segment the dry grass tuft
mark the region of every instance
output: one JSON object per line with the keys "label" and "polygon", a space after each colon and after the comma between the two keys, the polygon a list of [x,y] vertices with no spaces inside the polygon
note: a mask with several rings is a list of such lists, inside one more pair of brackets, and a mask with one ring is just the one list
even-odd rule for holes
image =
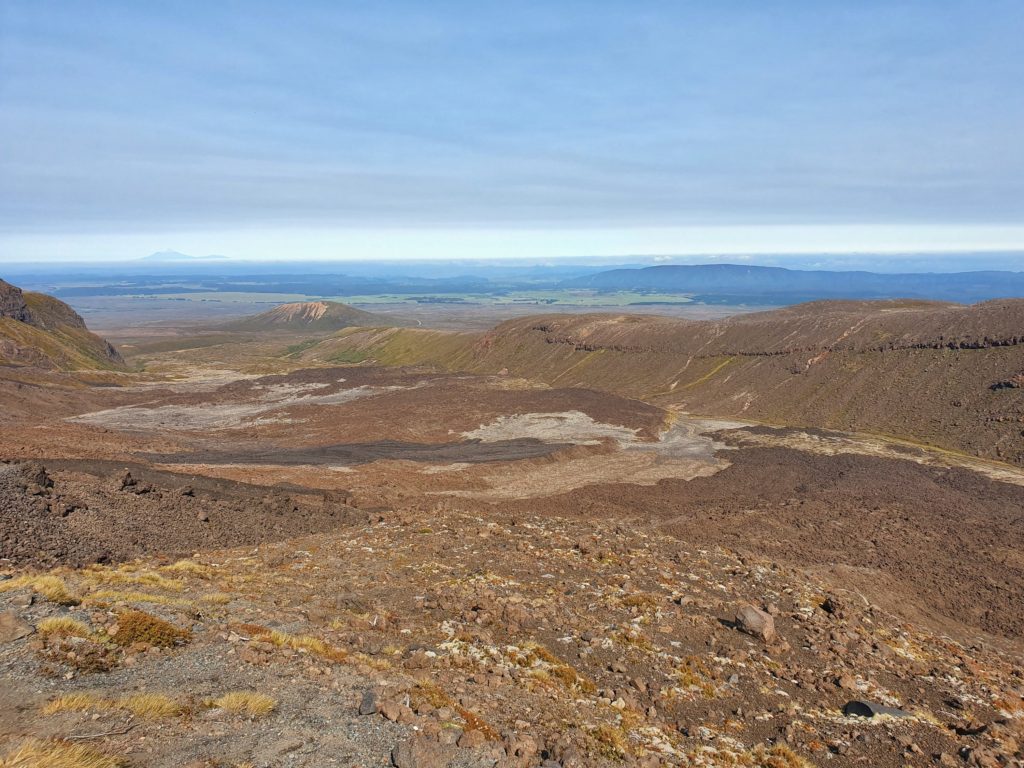
{"label": "dry grass tuft", "polygon": [[203,595],[199,598],[199,602],[208,605],[225,605],[232,601],[232,597],[230,594],[222,592],[215,592]]}
{"label": "dry grass tuft", "polygon": [[248,691],[236,691],[227,693],[211,702],[211,705],[232,713],[245,714],[251,717],[265,716],[274,710],[277,704],[275,699],[260,693]]}
{"label": "dry grass tuft", "polygon": [[181,592],[184,588],[184,584],[179,580],[169,579],[157,573],[147,571],[135,572],[124,570],[107,570],[100,567],[95,567],[86,571],[82,574],[88,582],[99,585],[128,586],[143,587],[175,592]]}
{"label": "dry grass tuft", "polygon": [[59,696],[46,704],[42,709],[42,715],[53,715],[61,712],[76,711],[97,711],[110,709],[111,701],[103,697],[87,693],[72,693]]}
{"label": "dry grass tuft", "polygon": [[136,591],[126,591],[107,589],[95,591],[87,595],[85,601],[91,604],[132,603],[147,603],[161,605],[183,607],[192,605],[190,600]]}
{"label": "dry grass tuft", "polygon": [[82,621],[66,616],[58,616],[43,619],[37,624],[36,628],[39,633],[43,635],[52,635],[69,636],[85,638],[89,637],[91,634],[89,627]]}
{"label": "dry grass tuft", "polygon": [[66,582],[60,577],[50,574],[41,575],[25,575],[0,583],[0,593],[25,588],[29,588],[50,602],[64,606],[70,606],[80,604],[80,599],[71,592]]}
{"label": "dry grass tuft", "polygon": [[118,708],[125,709],[142,718],[154,719],[178,716],[184,712],[184,707],[180,704],[164,694],[137,694],[125,698],[117,702]]}
{"label": "dry grass tuft", "polygon": [[51,701],[42,708],[42,715],[49,715],[75,711],[94,712],[116,710],[127,711],[140,718],[155,719],[177,716],[184,713],[185,707],[164,694],[137,694],[119,699],[112,699],[87,693],[74,693],[60,696]]}
{"label": "dry grass tuft", "polygon": [[188,576],[193,576],[199,578],[206,578],[212,575],[213,569],[208,566],[189,560],[181,560],[171,565],[164,566],[159,570],[173,575]]}
{"label": "dry grass tuft", "polygon": [[60,741],[46,741],[35,739],[28,739],[0,761],[0,768],[121,768],[128,764],[125,760],[102,753],[86,746]]}
{"label": "dry grass tuft", "polygon": [[141,611],[129,610],[119,615],[117,623],[117,632],[112,636],[112,640],[119,645],[126,646],[139,642],[159,647],[170,647],[188,642],[191,638],[191,632],[186,629],[181,629],[164,620]]}
{"label": "dry grass tuft", "polygon": [[624,759],[628,753],[628,743],[621,729],[604,723],[591,732],[592,738],[597,742],[598,750],[603,756],[616,760]]}
{"label": "dry grass tuft", "polygon": [[812,764],[802,758],[786,745],[776,745],[770,748],[759,746],[742,756],[740,764],[754,768],[813,768]]}
{"label": "dry grass tuft", "polygon": [[265,630],[255,635],[255,638],[282,648],[289,648],[296,651],[309,653],[334,662],[344,662],[348,657],[348,653],[343,649],[333,646],[318,638],[306,635],[299,635],[295,636],[275,630]]}

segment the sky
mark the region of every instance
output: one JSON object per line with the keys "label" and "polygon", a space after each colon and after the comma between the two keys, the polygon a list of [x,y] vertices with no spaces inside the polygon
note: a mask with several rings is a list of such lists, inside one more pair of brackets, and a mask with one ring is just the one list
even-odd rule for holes
{"label": "sky", "polygon": [[0,261],[137,258],[164,249],[241,258],[539,258],[592,255],[1024,249],[1024,4],[1018,0],[703,1],[415,2],[64,2],[0,0]]}

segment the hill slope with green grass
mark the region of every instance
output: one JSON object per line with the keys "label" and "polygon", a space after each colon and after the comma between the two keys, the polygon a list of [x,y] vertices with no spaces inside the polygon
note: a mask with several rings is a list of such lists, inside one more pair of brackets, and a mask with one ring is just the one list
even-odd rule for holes
{"label": "hill slope with green grass", "polygon": [[354,326],[393,326],[397,324],[394,320],[386,316],[357,309],[343,303],[328,301],[312,301],[281,304],[266,312],[245,318],[222,326],[225,330],[240,331],[335,331]]}
{"label": "hill slope with green grass", "polygon": [[532,316],[509,321],[482,335],[411,329],[346,329],[299,355],[310,362],[358,362],[394,365],[425,364],[449,370],[515,375],[555,385],[603,390],[699,414],[771,423],[876,433],[1024,465],[1024,299],[987,302],[970,306],[920,301],[818,302],[715,321],[689,321],[662,317],[613,314]]}
{"label": "hill slope with green grass", "polygon": [[117,350],[105,340],[89,331],[83,319],[68,305],[48,295],[23,291],[0,279],[0,365],[15,366],[30,366],[55,370],[119,370],[124,368],[124,362]]}

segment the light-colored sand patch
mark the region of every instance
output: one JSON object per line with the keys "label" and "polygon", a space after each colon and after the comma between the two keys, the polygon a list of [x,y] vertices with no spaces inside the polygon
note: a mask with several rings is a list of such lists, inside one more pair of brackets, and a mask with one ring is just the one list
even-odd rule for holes
{"label": "light-colored sand patch", "polygon": [[263,415],[295,406],[318,405],[335,405],[411,387],[390,386],[386,387],[361,386],[321,395],[307,394],[310,390],[322,389],[323,384],[301,385],[276,384],[264,387],[254,400],[240,402],[192,404],[142,405],[126,406],[83,414],[68,420],[73,422],[94,424],[130,431],[145,431],[155,429],[194,431],[235,428],[260,423],[287,423],[293,420],[280,416]]}
{"label": "light-colored sand patch", "polygon": [[433,475],[442,473],[457,472],[465,470],[474,465],[464,462],[455,462],[455,463],[440,465],[430,465],[419,470],[421,474]]}
{"label": "light-colored sand patch", "polygon": [[822,455],[850,454],[911,461],[922,465],[944,467],[956,467],[972,470],[993,480],[1024,486],[1024,471],[1015,467],[942,450],[879,437],[853,434],[814,434],[803,431],[771,434],[759,433],[743,433],[742,438],[745,445],[789,448]]}
{"label": "light-colored sand patch", "polygon": [[483,499],[516,499],[542,497],[563,493],[594,484],[622,483],[649,486],[666,479],[688,480],[714,474],[730,465],[725,460],[663,459],[654,452],[624,451],[611,454],[585,457],[543,464],[528,462],[521,462],[477,477],[488,486],[483,490],[449,490],[433,492],[438,494]]}
{"label": "light-colored sand patch", "polygon": [[556,413],[531,413],[502,416],[489,424],[461,434],[464,438],[490,442],[530,438],[549,443],[569,443],[585,445],[593,445],[609,438],[621,443],[638,441],[637,430],[599,422],[581,411],[568,411]]}
{"label": "light-colored sand patch", "polygon": [[527,462],[484,474],[481,478],[487,485],[487,490],[453,490],[440,493],[477,498],[531,498],[563,493],[592,484],[625,483],[637,485],[653,485],[664,479],[690,479],[713,474],[729,466],[729,462],[715,456],[715,452],[729,447],[711,438],[710,432],[746,425],[735,422],[691,418],[683,415],[654,442],[641,440],[636,431],[596,422],[578,411],[562,414],[527,414],[523,417],[507,417],[465,436],[484,434],[494,440],[531,437],[552,442],[571,442],[577,444],[595,444],[602,438],[613,438],[621,449],[609,454],[579,457],[548,463]]}

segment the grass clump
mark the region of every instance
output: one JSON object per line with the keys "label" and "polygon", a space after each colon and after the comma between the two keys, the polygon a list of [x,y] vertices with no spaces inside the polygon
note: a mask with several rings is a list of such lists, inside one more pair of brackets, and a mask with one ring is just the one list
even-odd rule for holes
{"label": "grass clump", "polygon": [[89,627],[82,621],[66,616],[43,618],[36,626],[37,631],[42,635],[49,636],[59,636],[88,638],[91,634]]}
{"label": "grass clump", "polygon": [[6,756],[0,759],[0,768],[121,768],[128,764],[124,759],[108,755],[84,745],[75,744],[64,741],[27,739]]}
{"label": "grass clump", "polygon": [[63,606],[70,606],[77,605],[82,601],[72,593],[64,579],[51,574],[27,575],[19,577],[0,583],[0,593],[25,588],[31,588],[34,592],[50,602]]}
{"label": "grass clump", "polygon": [[42,715],[53,715],[61,712],[74,711],[96,711],[110,709],[109,700],[89,693],[72,693],[59,696],[46,704],[42,709]]}
{"label": "grass clump", "polygon": [[99,585],[143,587],[175,592],[179,592],[184,589],[184,585],[180,580],[167,578],[157,573],[149,571],[134,571],[126,569],[114,570],[108,570],[101,567],[94,567],[84,572],[85,579],[92,583]]}
{"label": "grass clump", "polygon": [[117,628],[111,639],[118,645],[127,646],[137,643],[145,643],[152,646],[167,648],[187,643],[191,638],[191,631],[179,628],[169,622],[142,611],[130,610],[124,612],[118,617]]}
{"label": "grass clump", "polygon": [[207,578],[212,574],[212,570],[209,566],[201,564],[191,560],[181,560],[170,565],[161,567],[160,570],[166,573],[177,576],[191,576],[199,578]]}
{"label": "grass clump", "polygon": [[117,699],[111,699],[87,693],[75,693],[59,696],[43,707],[42,714],[47,715],[76,711],[93,712],[118,710],[129,712],[138,717],[149,719],[157,719],[178,716],[184,712],[185,708],[167,695],[152,693],[137,694]]}
{"label": "grass clump", "polygon": [[243,714],[253,717],[265,716],[274,710],[277,705],[276,700],[266,695],[257,692],[247,691],[234,691],[226,694],[210,702],[210,705],[235,714]]}
{"label": "grass clump", "polygon": [[812,764],[801,757],[786,745],[776,745],[769,748],[760,746],[745,754],[740,764],[754,768],[813,768]]}
{"label": "grass clump", "polygon": [[616,760],[623,760],[629,752],[629,746],[622,729],[611,725],[603,724],[593,730],[590,735],[597,743],[598,752],[605,757]]}
{"label": "grass clump", "polygon": [[348,657],[348,653],[343,649],[333,646],[318,638],[306,635],[292,635],[275,630],[265,630],[257,635],[255,639],[270,643],[281,648],[288,648],[293,650],[312,654],[334,662],[344,662]]}
{"label": "grass clump", "polygon": [[86,598],[87,602],[94,604],[127,603],[147,603],[161,605],[182,607],[191,605],[190,600],[136,591],[125,591],[110,589],[102,589],[91,593]]}
{"label": "grass clump", "polygon": [[173,699],[163,694],[136,694],[117,701],[118,708],[127,710],[139,717],[150,719],[157,719],[178,716],[184,712],[184,707]]}

